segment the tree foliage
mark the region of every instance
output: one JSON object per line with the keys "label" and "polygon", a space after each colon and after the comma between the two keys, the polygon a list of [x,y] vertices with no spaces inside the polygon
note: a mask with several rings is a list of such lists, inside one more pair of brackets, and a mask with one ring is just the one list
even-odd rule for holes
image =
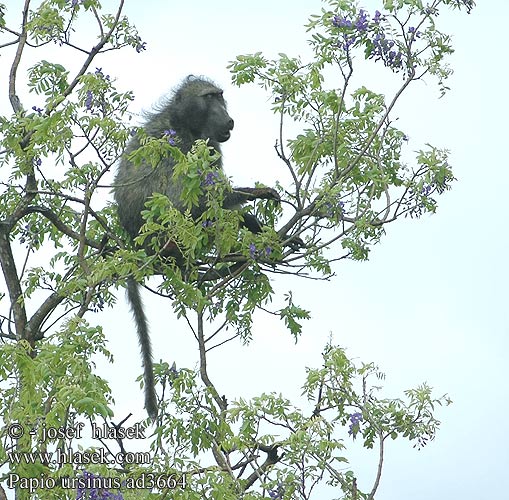
{"label": "tree foliage", "polygon": [[[98,0],[24,0],[22,19],[8,22],[6,5],[0,5],[0,48],[11,61],[8,96],[12,111],[0,117],[0,258],[6,289],[1,294],[0,401],[2,482],[17,489],[18,498],[168,498],[193,499],[313,498],[320,483],[330,484],[333,498],[373,498],[380,480],[384,444],[388,438],[402,437],[421,447],[434,437],[439,423],[432,412],[449,398],[435,398],[427,385],[407,391],[404,400],[381,398],[370,380],[383,377],[373,364],[354,365],[339,346],[326,345],[321,367],[309,370],[303,385],[307,411],[275,393],[228,402],[207,375],[207,351],[235,338],[250,340],[254,311],[262,309],[278,316],[297,340],[310,313],[295,303],[289,291],[282,307],[270,310],[273,294],[271,273],[327,279],[333,276],[333,262],[343,259],[367,260],[371,246],[381,241],[385,225],[405,216],[416,217],[436,211],[437,199],[454,181],[446,150],[429,145],[418,151],[413,162],[406,162],[408,135],[395,126],[394,109],[402,94],[418,80],[435,78],[442,94],[451,71],[445,59],[452,51],[449,35],[439,31],[437,17],[441,8],[472,10],[473,0],[386,0],[371,14],[351,0],[332,0],[307,23],[313,55],[310,63],[284,53],[272,61],[260,53],[239,56],[229,64],[234,84],[258,83],[272,96],[272,107],[282,126],[275,153],[293,182],[278,186],[283,204],[258,201],[252,208],[267,227],[258,235],[239,227],[240,214],[221,209],[222,196],[231,188],[229,179],[213,170],[215,155],[202,140],[188,155],[181,154],[171,134],[151,139],[131,123],[129,110],[134,94],[120,91],[106,69],[95,66],[96,56],[112,50],[145,51],[145,42],[123,14],[123,0],[114,13],[104,10]],[[101,327],[88,324],[86,314],[115,304],[115,293],[132,276],[139,282],[155,274],[162,276],[157,292],[168,297],[178,317],[185,317],[197,341],[200,369],[196,372],[162,363],[155,367],[161,395],[161,414],[154,432],[150,464],[132,464],[121,439],[117,440],[122,455],[115,465],[56,462],[46,455],[79,443],[79,435],[44,435],[45,429],[72,429],[85,419],[110,422],[112,398],[106,381],[94,374],[92,356],[100,353],[112,362]],[[156,166],[162,155],[173,155],[189,208],[205,195],[208,208],[199,221],[175,209],[165,196],[154,194],[143,214],[145,222],[136,244],[149,242],[155,252],[150,255],[129,241],[103,188],[111,188],[112,173],[132,134],[141,134],[143,146],[131,156],[134,163],[142,159]],[[374,485],[358,487],[354,472],[346,468],[346,445],[350,439],[359,439],[366,448],[379,447],[381,460]],[[365,86],[353,87],[353,76],[366,67],[383,70],[397,88],[389,99]],[[160,256],[160,236],[177,243],[186,260],[181,268]],[[76,35],[76,23],[96,26],[89,39]],[[76,68],[51,59],[57,52],[80,61]],[[28,452],[40,452],[35,461],[15,459]],[[287,136],[288,124],[300,128],[296,136]],[[25,58],[37,61],[23,74]],[[300,237],[301,247],[287,244]],[[220,279],[205,279],[218,270]]]}

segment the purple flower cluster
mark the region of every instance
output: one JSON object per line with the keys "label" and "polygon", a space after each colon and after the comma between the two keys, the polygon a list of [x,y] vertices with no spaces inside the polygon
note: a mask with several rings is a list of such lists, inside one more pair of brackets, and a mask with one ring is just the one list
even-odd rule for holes
{"label": "purple flower cluster", "polygon": [[203,187],[207,186],[211,186],[215,185],[219,180],[220,182],[220,176],[218,172],[212,171],[208,171],[210,172],[207,172],[203,181],[202,180],[202,185]]}
{"label": "purple flower cluster", "polygon": [[[347,51],[355,43],[359,35],[368,32],[370,25],[370,17],[367,11],[360,9],[355,19],[349,19],[348,17],[336,15],[332,18],[332,25],[342,31],[342,36],[337,45]],[[376,10],[372,20],[372,26],[375,27],[379,25],[383,17],[380,11]]]}
{"label": "purple flower cluster", "polygon": [[381,60],[384,62],[385,66],[397,69],[401,69],[403,65],[403,54],[398,50],[394,41],[386,38],[383,33],[377,33],[372,41],[373,47],[369,55],[369,59],[373,58],[377,61]]}
{"label": "purple flower cluster", "polygon": [[[361,34],[366,36],[370,30],[370,26],[375,34],[371,41],[368,57],[377,61],[382,60],[387,67],[398,69],[403,68],[403,53],[397,48],[396,43],[392,40],[387,38],[380,27],[380,22],[384,19],[380,11],[376,10],[370,22],[370,16],[364,9],[360,9],[355,19],[350,19],[344,16],[335,15],[332,19],[332,25],[341,30],[341,36],[337,45],[347,51],[353,46]],[[414,29],[416,28],[410,28],[409,33],[416,37],[422,35]]]}
{"label": "purple flower cluster", "polygon": [[333,17],[332,23],[333,25],[338,28],[352,28],[353,24],[351,20],[350,20],[345,17],[337,16],[337,15]]}
{"label": "purple flower cluster", "polygon": [[422,196],[427,197],[431,194],[432,190],[433,189],[431,185],[426,185],[428,186],[423,186],[423,188],[421,190],[421,194]]}
{"label": "purple flower cluster", "polygon": [[174,379],[178,377],[179,375],[179,371],[176,366],[176,364],[177,363],[173,362],[171,368],[170,366],[168,374],[171,379]]}
{"label": "purple flower cluster", "polygon": [[164,136],[167,137],[168,142],[171,146],[175,146],[176,144],[176,131],[172,129],[169,129],[164,131]]}
{"label": "purple flower cluster", "polygon": [[[98,92],[94,97],[94,92],[91,90],[87,90],[84,104],[86,109],[91,112],[94,106],[99,106],[105,113],[106,104],[104,99],[103,92]],[[103,73],[102,68],[96,67],[94,74],[97,77],[101,79],[105,82],[110,82],[111,78],[110,76]],[[96,98],[94,101],[95,96]]]}
{"label": "purple flower cluster", "polygon": [[108,81],[110,81],[110,76],[108,75],[104,75],[103,71],[102,73],[102,68],[96,68],[95,75],[100,77]]}
{"label": "purple flower cluster", "polygon": [[274,489],[268,490],[268,494],[271,499],[274,500],[280,500],[283,498],[284,494],[284,490],[283,483],[279,482],[278,485],[276,489]]}
{"label": "purple flower cluster", "polygon": [[93,103],[93,95],[92,91],[88,90],[86,94],[85,105],[86,109],[90,111],[91,109],[92,111]]}
{"label": "purple flower cluster", "polygon": [[422,33],[419,31],[417,31],[415,27],[409,27],[407,32],[413,35],[417,38],[419,38],[420,37]]}
{"label": "purple flower cluster", "polygon": [[345,210],[345,203],[340,200],[335,203],[330,202],[332,201],[327,201],[324,205],[325,212],[327,217],[332,218],[339,214],[340,218],[343,218]]}
{"label": "purple flower cluster", "polygon": [[362,9],[359,12],[359,13],[358,17],[354,24],[354,25],[357,30],[358,31],[362,32],[367,31],[369,25],[369,21],[367,12]]}
{"label": "purple flower cluster", "polygon": [[[332,20],[333,27],[341,28],[354,29],[360,32],[364,32],[368,30],[369,24],[369,15],[363,8],[359,12],[357,17],[354,21],[347,18],[347,17],[335,15]],[[377,24],[381,21],[381,13],[377,10],[373,18],[373,22]]]}
{"label": "purple flower cluster", "polygon": [[359,431],[360,422],[362,422],[363,418],[362,413],[358,412],[356,412],[350,415],[349,435],[353,435],[355,438],[355,434]]}
{"label": "purple flower cluster", "polygon": [[272,252],[272,248],[270,247],[266,247],[263,251],[259,251],[254,243],[249,244],[249,250],[251,258],[255,258],[262,255],[265,257],[269,257]]}
{"label": "purple flower cluster", "polygon": [[249,245],[249,249],[251,257],[253,258],[257,255],[257,251],[256,246],[254,243],[252,243]]}
{"label": "purple flower cluster", "polygon": [[137,53],[141,53],[142,51],[146,50],[146,42],[143,42],[139,36],[137,36],[134,41],[135,41],[135,49]]}
{"label": "purple flower cluster", "polygon": [[39,114],[37,115],[41,115],[43,111],[43,109],[36,106],[33,106],[32,109],[33,110],[37,113]]}

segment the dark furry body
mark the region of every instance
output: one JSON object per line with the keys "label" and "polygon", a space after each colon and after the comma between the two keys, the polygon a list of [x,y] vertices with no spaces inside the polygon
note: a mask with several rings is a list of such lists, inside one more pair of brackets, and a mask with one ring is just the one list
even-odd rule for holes
{"label": "dark furry body", "polygon": [[[227,112],[222,90],[207,79],[188,76],[175,92],[171,99],[158,110],[150,115],[143,128],[148,136],[160,138],[169,130],[175,130],[179,149],[184,153],[189,152],[197,139],[207,139],[210,146],[220,153],[220,143],[229,139],[234,123]],[[140,147],[139,139],[135,136],[130,142],[120,163],[115,182],[114,195],[117,203],[120,222],[132,238],[136,237],[143,223],[141,213],[148,198],[155,193],[165,194],[177,209],[185,211],[181,198],[182,186],[172,178],[174,163],[172,157],[167,157],[155,168],[148,164],[134,166],[128,159],[128,155]],[[157,401],[155,392],[150,338],[147,320],[144,312],[138,285],[132,278],[127,281],[127,293],[135,321],[144,365],[145,406],[149,415],[154,419],[157,415]],[[258,198],[279,199],[277,192],[270,188],[237,188],[225,194],[223,205],[225,209],[236,209],[247,201]],[[253,216],[247,213],[244,217],[244,225],[254,233],[261,231],[261,223]],[[192,209],[192,216],[197,219],[205,209],[205,201]],[[222,169],[222,162],[220,157],[216,164],[218,169]]]}

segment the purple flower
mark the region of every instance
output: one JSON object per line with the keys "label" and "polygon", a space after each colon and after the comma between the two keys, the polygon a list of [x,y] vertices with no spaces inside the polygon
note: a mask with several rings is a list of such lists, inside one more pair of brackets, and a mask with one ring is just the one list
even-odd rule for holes
{"label": "purple flower", "polygon": [[355,424],[358,423],[363,420],[363,418],[362,413],[358,412],[356,412],[350,415],[350,421]]}
{"label": "purple flower", "polygon": [[257,254],[257,250],[255,244],[253,243],[252,242],[249,246],[249,250],[251,258],[255,258]]}
{"label": "purple flower", "polygon": [[360,424],[363,420],[363,418],[362,413],[358,412],[356,412],[352,414],[351,413],[350,418],[349,435],[353,435],[354,438],[356,434],[359,430]]}
{"label": "purple flower", "polygon": [[336,27],[341,28],[351,28],[353,25],[352,21],[344,17],[339,16],[335,15],[332,20],[332,24]]}
{"label": "purple flower", "polygon": [[219,179],[219,173],[217,172],[207,172],[205,176],[205,178],[202,183],[202,186],[212,186],[216,184],[216,183]]}
{"label": "purple flower", "polygon": [[32,109],[40,115],[43,111],[43,109],[36,106],[33,106]]}
{"label": "purple flower", "polygon": [[172,377],[173,378],[177,377],[179,375],[179,371],[176,367],[176,363],[174,361],[173,363],[169,370],[169,373]]}
{"label": "purple flower", "polygon": [[432,186],[430,185],[426,185],[428,186],[423,186],[423,188],[421,190],[421,195],[425,197],[428,197],[432,190]]}
{"label": "purple flower", "polygon": [[381,21],[382,16],[380,12],[381,11],[376,10],[373,18],[373,22],[377,24]]}
{"label": "purple flower", "polygon": [[369,22],[367,12],[362,9],[359,11],[359,15],[355,23],[355,28],[359,31],[366,31],[368,27]]}
{"label": "purple flower", "polygon": [[268,494],[271,499],[274,500],[279,500],[283,498],[284,494],[284,490],[283,483],[279,482],[277,488],[275,489],[268,490]]}
{"label": "purple flower", "polygon": [[352,36],[345,36],[342,44],[342,48],[347,51],[355,42],[356,38],[355,35],[350,35]]}
{"label": "purple flower", "polygon": [[395,43],[393,40],[387,39],[383,33],[377,33],[372,41],[373,46],[368,58],[372,58],[376,61],[382,60],[386,66],[396,69],[401,69],[403,56],[400,51],[393,50]]}
{"label": "purple flower", "polygon": [[102,68],[96,68],[95,75],[99,76],[100,77],[105,79],[106,80],[110,80],[110,76],[108,75],[104,75],[103,71],[102,73]]}
{"label": "purple flower", "polygon": [[146,42],[142,42],[140,37],[137,38],[137,43],[135,47],[135,49],[137,53],[141,53],[142,51],[146,50]]}
{"label": "purple flower", "polygon": [[86,94],[85,105],[85,106],[87,110],[91,110],[93,106],[93,94],[89,89]]}
{"label": "purple flower", "polygon": [[176,131],[172,129],[169,129],[164,131],[164,136],[166,136],[170,145],[173,146],[177,145],[176,144],[176,140],[175,139],[176,135]]}
{"label": "purple flower", "polygon": [[416,30],[416,28],[414,27],[409,27],[408,29],[408,33],[418,38],[421,36],[421,32]]}

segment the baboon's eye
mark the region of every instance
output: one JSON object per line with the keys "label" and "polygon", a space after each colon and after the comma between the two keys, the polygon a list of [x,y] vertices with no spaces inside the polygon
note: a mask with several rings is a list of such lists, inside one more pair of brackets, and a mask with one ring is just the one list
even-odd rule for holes
{"label": "baboon's eye", "polygon": [[220,92],[213,92],[205,94],[205,98],[208,100],[218,99],[221,100],[223,99],[223,93],[222,91]]}

